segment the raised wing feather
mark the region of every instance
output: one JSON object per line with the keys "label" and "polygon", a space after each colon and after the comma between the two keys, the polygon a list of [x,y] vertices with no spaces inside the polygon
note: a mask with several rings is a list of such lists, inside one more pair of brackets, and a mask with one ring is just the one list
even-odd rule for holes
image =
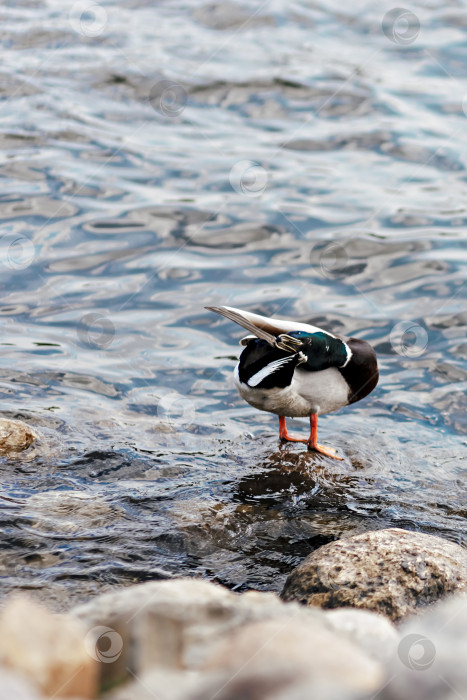
{"label": "raised wing feather", "polygon": [[308,333],[314,333],[318,332],[325,333],[331,337],[335,337],[330,333],[312,325],[294,321],[268,318],[260,315],[231,307],[223,306],[219,307],[205,307],[206,309],[211,310],[224,316],[237,323],[256,335],[273,345],[276,336],[294,331],[302,331]]}

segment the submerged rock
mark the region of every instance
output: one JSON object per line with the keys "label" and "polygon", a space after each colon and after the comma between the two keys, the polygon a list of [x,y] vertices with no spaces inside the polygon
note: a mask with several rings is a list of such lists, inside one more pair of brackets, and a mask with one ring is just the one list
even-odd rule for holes
{"label": "submerged rock", "polygon": [[31,519],[31,526],[44,532],[63,533],[81,533],[88,532],[107,525],[121,513],[121,511],[93,493],[75,490],[66,491],[60,490],[52,490],[34,494],[24,501],[23,513]]}
{"label": "submerged rock", "polygon": [[33,443],[37,436],[30,426],[20,421],[0,418],[0,455],[5,455],[18,453],[24,451]]}
{"label": "submerged rock", "polygon": [[86,648],[85,639],[86,629],[71,615],[56,615],[24,596],[10,599],[0,616],[0,661],[2,665],[27,677],[34,686],[47,696],[61,698],[69,697],[90,698],[95,697],[97,686],[97,664]]}
{"label": "submerged rock", "polygon": [[309,606],[332,608],[348,606],[381,612],[396,621],[433,603],[444,595],[465,589],[467,585],[467,551],[460,546],[435,536],[395,528],[371,532],[326,544],[312,553],[289,575],[281,595],[284,601],[296,601]]}

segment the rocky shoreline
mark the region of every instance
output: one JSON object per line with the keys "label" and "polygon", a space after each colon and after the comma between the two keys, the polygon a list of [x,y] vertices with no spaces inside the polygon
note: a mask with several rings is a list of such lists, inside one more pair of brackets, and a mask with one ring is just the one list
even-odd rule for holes
{"label": "rocky shoreline", "polygon": [[0,698],[31,700],[52,697],[117,700],[206,700],[287,700],[340,700],[453,699],[467,694],[465,658],[467,636],[467,555],[464,549],[441,538],[394,528],[342,539],[315,550],[289,576],[281,595],[252,591],[240,594],[204,580],[185,577],[139,584],[101,595],[59,616],[21,594],[8,599],[0,615]]}

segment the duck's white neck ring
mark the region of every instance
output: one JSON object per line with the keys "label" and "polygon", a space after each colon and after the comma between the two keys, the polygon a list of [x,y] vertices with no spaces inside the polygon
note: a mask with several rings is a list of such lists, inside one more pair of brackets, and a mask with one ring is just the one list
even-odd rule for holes
{"label": "duck's white neck ring", "polygon": [[352,357],[352,352],[348,345],[345,343],[344,342],[345,349],[346,347],[347,358],[343,365],[340,366],[340,368],[345,368],[348,364],[350,361]]}

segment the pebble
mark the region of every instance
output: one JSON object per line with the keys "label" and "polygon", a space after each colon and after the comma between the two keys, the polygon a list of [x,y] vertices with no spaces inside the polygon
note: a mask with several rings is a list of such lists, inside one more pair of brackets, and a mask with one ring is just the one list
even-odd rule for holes
{"label": "pebble", "polygon": [[36,440],[37,436],[36,432],[28,425],[19,420],[0,419],[0,455],[8,455],[22,452],[28,448]]}

